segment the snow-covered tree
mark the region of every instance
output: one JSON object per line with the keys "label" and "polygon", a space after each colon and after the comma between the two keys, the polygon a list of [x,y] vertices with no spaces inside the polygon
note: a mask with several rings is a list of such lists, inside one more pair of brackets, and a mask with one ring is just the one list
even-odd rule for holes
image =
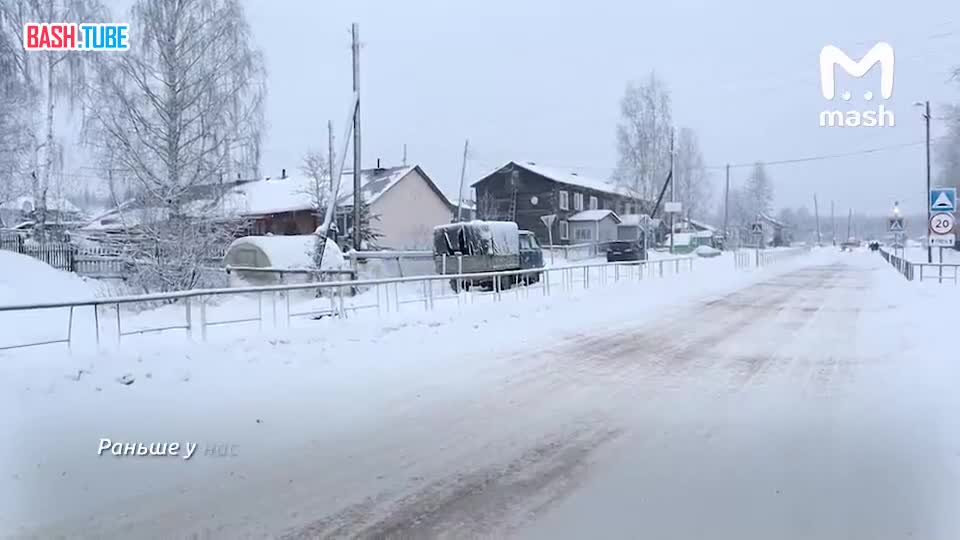
{"label": "snow-covered tree", "polygon": [[60,169],[62,146],[56,131],[58,123],[57,110],[64,103],[71,112],[80,102],[88,65],[94,53],[70,51],[23,51],[23,27],[27,23],[54,23],[72,21],[106,20],[106,11],[100,0],[6,0],[0,3],[0,33],[6,34],[4,41],[17,45],[5,51],[5,56],[16,65],[16,70],[28,93],[29,99],[23,104],[31,114],[29,125],[23,135],[32,145],[32,159],[29,167],[30,189],[35,202],[35,233],[42,241],[47,217],[47,197]]}
{"label": "snow-covered tree", "polygon": [[614,177],[617,183],[624,188],[643,205],[654,200],[670,169],[670,153],[673,125],[670,93],[664,82],[653,71],[642,84],[629,83],[620,104],[621,119],[617,126],[617,141],[618,159]]}
{"label": "snow-covered tree", "polygon": [[10,30],[10,6],[0,5],[0,204],[8,202],[25,193],[27,172],[33,145],[29,133],[32,128],[30,114],[34,98],[33,91],[23,76],[20,66],[22,47]]}
{"label": "snow-covered tree", "polygon": [[947,132],[941,141],[937,144],[935,160],[938,165],[937,177],[938,185],[960,187],[960,105],[953,105],[946,109],[944,118]]}
{"label": "snow-covered tree", "polygon": [[773,199],[773,188],[771,180],[765,169],[763,163],[757,162],[747,180],[744,190],[744,194],[749,212],[755,217],[762,213],[769,213],[772,207]]}
{"label": "snow-covered tree", "polygon": [[143,237],[132,258],[146,288],[165,290],[193,288],[200,280],[201,269],[213,253],[223,249],[242,224],[215,210],[224,177],[235,172],[250,178],[258,169],[265,71],[260,53],[252,44],[251,33],[239,0],[138,0],[131,9],[130,50],[122,54],[98,56],[96,85],[91,85],[89,135],[102,157],[117,167],[122,181],[132,185],[140,210],[134,220]]}
{"label": "snow-covered tree", "polygon": [[703,218],[708,209],[713,190],[705,166],[704,160],[696,133],[688,128],[681,128],[678,133],[676,149],[675,174],[677,199],[682,203],[682,208],[685,214],[694,219]]}
{"label": "snow-covered tree", "polygon": [[[327,210],[330,194],[334,188],[331,184],[328,159],[324,154],[317,151],[309,151],[304,157],[300,168],[302,173],[308,178],[305,195],[309,197],[313,213],[317,222],[322,224]],[[316,268],[320,268],[325,248],[326,235],[317,235],[317,239],[310,254]],[[335,240],[337,235],[331,233],[330,237]],[[332,223],[336,227],[335,219]]]}

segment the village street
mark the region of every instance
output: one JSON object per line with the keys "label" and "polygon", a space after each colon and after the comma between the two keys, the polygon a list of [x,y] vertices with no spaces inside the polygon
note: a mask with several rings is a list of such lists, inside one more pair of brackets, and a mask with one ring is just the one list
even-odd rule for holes
{"label": "village street", "polygon": [[[354,537],[695,538],[953,538],[960,532],[960,520],[954,511],[960,488],[960,433],[951,418],[958,401],[950,386],[960,369],[928,346],[916,317],[935,297],[908,286],[878,255],[862,253],[813,255],[747,281],[730,281],[698,291],[644,315],[604,314],[598,307],[607,297],[582,298],[520,322],[507,308],[502,326],[530,324],[530,340],[489,341],[488,351],[454,322],[432,348],[432,326],[396,327],[393,338],[362,346],[365,354],[418,339],[423,343],[415,369],[399,355],[373,371],[309,368],[310,347],[280,342],[275,350],[297,366],[281,376],[263,376],[258,387],[281,387],[276,393],[241,384],[200,408],[178,403],[143,410],[148,394],[128,403],[136,414],[150,415],[150,426],[131,427],[128,414],[105,411],[99,419],[64,427],[51,459],[31,468],[28,449],[14,449],[21,471],[18,499],[5,504],[5,528],[25,537],[275,537],[298,538]],[[231,459],[96,456],[97,437],[127,441],[192,440],[237,442],[237,455]],[[17,430],[22,445],[40,441],[54,424],[41,420]],[[43,507],[71,504],[72,515],[56,523]],[[238,348],[237,372],[249,369],[244,348]],[[61,407],[94,407],[61,395]],[[468,351],[451,348],[461,338],[474,344]],[[240,390],[249,393],[243,403],[229,401]]]}

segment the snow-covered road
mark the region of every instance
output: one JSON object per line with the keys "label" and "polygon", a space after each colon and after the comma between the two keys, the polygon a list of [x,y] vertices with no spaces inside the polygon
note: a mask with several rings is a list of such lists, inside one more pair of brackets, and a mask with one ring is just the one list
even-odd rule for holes
{"label": "snow-covered road", "polygon": [[[749,279],[733,276],[686,292],[652,310],[614,308],[630,289],[525,308],[522,318],[503,306],[488,333],[456,333],[481,352],[463,353],[430,331],[446,326],[395,327],[394,337],[356,345],[367,356],[436,339],[440,344],[401,371],[361,362],[362,368],[264,372],[258,380],[235,383],[224,371],[222,400],[191,401],[187,395],[162,404],[162,394],[130,401],[130,410],[117,412],[116,390],[104,387],[102,402],[66,398],[14,428],[19,446],[9,449],[2,490],[8,493],[0,519],[13,533],[46,538],[57,535],[126,538],[356,537],[687,538],[899,538],[950,539],[960,537],[960,403],[955,387],[960,375],[946,302],[957,303],[957,290],[910,285],[874,253],[820,255]],[[238,443],[236,458],[96,457],[97,437],[129,441],[193,440]],[[279,343],[275,350],[303,368],[324,351]],[[530,338],[501,344],[495,337],[510,326],[531,325]],[[482,325],[474,313],[448,325]],[[41,408],[35,397],[21,397],[16,405]],[[258,386],[280,385],[282,392],[258,393]],[[236,369],[251,369],[242,350]]]}

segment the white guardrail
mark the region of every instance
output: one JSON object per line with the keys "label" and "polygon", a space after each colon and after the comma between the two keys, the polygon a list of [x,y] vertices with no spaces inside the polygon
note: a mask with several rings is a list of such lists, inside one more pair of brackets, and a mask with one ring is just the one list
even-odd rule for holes
{"label": "white guardrail", "polygon": [[[44,310],[66,309],[63,333],[57,336],[14,344],[0,342],[0,351],[54,344],[66,344],[69,348],[77,341],[76,316],[89,307],[92,313],[92,328],[88,330],[98,348],[106,339],[120,344],[126,336],[181,330],[188,338],[206,340],[209,328],[235,324],[255,324],[262,331],[267,321],[272,328],[290,327],[292,319],[304,317],[317,318],[328,316],[345,318],[364,310],[376,310],[377,314],[397,312],[406,304],[422,304],[425,311],[433,310],[438,301],[456,301],[457,305],[472,304],[480,298],[490,298],[497,303],[510,294],[504,282],[517,282],[512,288],[518,300],[539,292],[544,296],[550,296],[554,290],[571,291],[578,287],[584,289],[624,281],[657,278],[693,270],[697,257],[682,257],[657,260],[588,264],[513,271],[421,276],[364,280],[337,281],[214,289],[89,299],[81,301],[39,303],[0,306],[0,314],[13,312],[23,316]],[[246,297],[255,296],[256,313],[248,316],[213,320],[208,316],[209,299]],[[164,324],[138,325],[134,328],[125,328],[123,319],[135,317],[150,311],[124,311],[125,306],[172,307],[177,302],[182,315],[175,320],[171,313],[159,318]],[[316,300],[329,306],[321,309],[316,304],[296,312],[290,294],[296,291],[314,291]],[[475,287],[456,293],[451,285],[457,282],[491,279],[493,290],[479,290]],[[759,267],[794,253],[787,250],[756,257]],[[400,285],[417,284],[419,291],[412,297],[401,297]],[[358,291],[364,292],[348,302],[347,297]],[[742,268],[739,252],[736,257],[736,268]]]}

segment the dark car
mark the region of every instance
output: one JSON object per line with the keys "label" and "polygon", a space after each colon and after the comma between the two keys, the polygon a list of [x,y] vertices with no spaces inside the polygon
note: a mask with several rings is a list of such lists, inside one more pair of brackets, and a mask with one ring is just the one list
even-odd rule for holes
{"label": "dark car", "polygon": [[636,261],[645,260],[646,258],[642,244],[638,241],[615,241],[609,243],[606,254],[607,262]]}

